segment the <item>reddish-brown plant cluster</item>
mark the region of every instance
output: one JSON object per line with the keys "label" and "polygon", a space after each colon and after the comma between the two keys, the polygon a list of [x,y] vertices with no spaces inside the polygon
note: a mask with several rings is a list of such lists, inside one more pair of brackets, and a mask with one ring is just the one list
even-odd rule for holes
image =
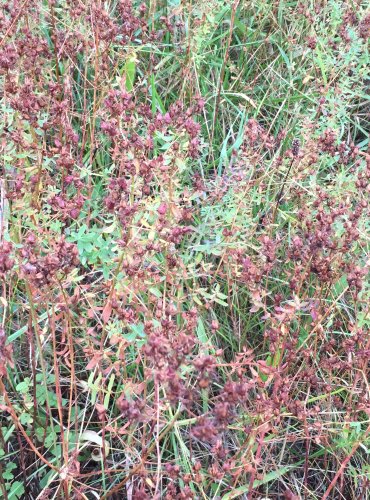
{"label": "reddish-brown plant cluster", "polygon": [[[366,232],[369,204],[370,156],[351,129],[346,137],[325,121],[327,101],[321,88],[313,116],[297,130],[278,129],[259,113],[248,119],[226,163],[215,169],[204,166],[213,157],[204,137],[216,138],[218,128],[205,123],[206,101],[197,90],[160,101],[159,94],[172,85],[171,76],[156,87],[151,75],[164,63],[168,39],[186,53],[184,67],[191,66],[186,46],[189,26],[183,21],[181,7],[168,16],[155,16],[153,3],[74,1],[58,2],[24,2],[6,1],[0,14],[0,76],[3,81],[4,121],[1,136],[4,155],[0,255],[2,323],[0,330],[1,425],[0,438],[7,459],[19,452],[18,467],[44,482],[32,486],[26,476],[27,498],[74,494],[76,499],[91,494],[135,498],[197,499],[197,483],[204,498],[241,491],[254,499],[268,491],[264,481],[279,463],[284,472],[294,463],[304,487],[324,493],[309,474],[308,464],[336,465],[347,445],[333,458],[328,456],[354,422],[363,430],[370,411],[370,397],[367,381],[370,349],[367,242]],[[345,10],[335,43],[350,44],[352,28],[365,40],[369,33],[369,16],[360,20],[352,8]],[[324,2],[316,2],[312,13],[301,1],[297,10],[309,20],[322,11]],[[16,438],[9,448],[2,430],[12,417]],[[318,46],[318,36],[304,36],[311,57]],[[278,473],[272,495],[282,497]],[[296,498],[284,487],[285,498]],[[356,434],[350,445],[362,442]],[[93,442],[99,448],[90,454]]]}

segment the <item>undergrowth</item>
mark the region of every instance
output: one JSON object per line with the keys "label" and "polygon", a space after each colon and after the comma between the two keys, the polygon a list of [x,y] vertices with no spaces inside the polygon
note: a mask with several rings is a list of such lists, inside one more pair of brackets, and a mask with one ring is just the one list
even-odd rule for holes
{"label": "undergrowth", "polygon": [[1,136],[0,275],[1,282],[0,371],[0,492],[3,499],[209,499],[352,499],[369,498],[370,409],[369,370],[370,343],[369,292],[369,55],[370,14],[366,2],[355,0],[289,1],[153,0],[142,3],[126,0],[2,0],[0,20]]}

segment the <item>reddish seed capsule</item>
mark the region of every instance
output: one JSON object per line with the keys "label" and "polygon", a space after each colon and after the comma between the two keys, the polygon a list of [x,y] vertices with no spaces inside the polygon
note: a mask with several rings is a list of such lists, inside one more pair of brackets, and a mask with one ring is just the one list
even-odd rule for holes
{"label": "reddish seed capsule", "polygon": [[162,216],[166,214],[167,210],[167,205],[166,203],[162,203],[158,208],[157,213],[158,211],[158,214]]}
{"label": "reddish seed capsule", "polygon": [[212,320],[211,325],[212,330],[218,330],[219,328],[219,322],[216,320]]}

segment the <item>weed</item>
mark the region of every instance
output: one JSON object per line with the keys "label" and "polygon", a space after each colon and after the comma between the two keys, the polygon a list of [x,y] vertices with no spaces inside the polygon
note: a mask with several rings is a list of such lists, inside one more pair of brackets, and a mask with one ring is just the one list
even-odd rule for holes
{"label": "weed", "polygon": [[365,2],[333,0],[302,2],[224,1],[167,2],[38,0],[3,2],[0,18],[1,137],[0,232],[1,327],[0,336],[0,488],[3,499],[82,498],[174,499],[207,498],[368,498],[369,477],[369,279],[369,196],[370,162],[368,131],[369,17]]}

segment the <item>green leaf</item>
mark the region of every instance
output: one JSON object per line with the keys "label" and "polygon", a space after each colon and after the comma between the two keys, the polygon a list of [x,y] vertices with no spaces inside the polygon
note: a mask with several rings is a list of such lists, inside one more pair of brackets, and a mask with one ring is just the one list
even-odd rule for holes
{"label": "green leaf", "polygon": [[33,416],[26,412],[22,412],[22,413],[19,418],[20,421],[22,425],[27,425],[32,423],[33,421]]}
{"label": "green leaf", "polygon": [[[255,480],[253,484],[253,488],[257,488],[257,487],[272,481],[284,475],[291,470],[298,466],[299,464],[295,466],[286,466],[279,469],[271,472],[265,475],[263,479],[259,480]],[[249,492],[249,484],[235,489],[232,492],[228,493],[222,497],[222,500],[229,500],[240,497],[242,495]]]}
{"label": "green leaf", "polygon": [[215,298],[214,301],[219,304],[225,307],[228,307],[228,304],[224,301],[218,298]]}
{"label": "green leaf", "polygon": [[146,336],[144,330],[144,325],[143,323],[139,323],[137,324],[132,324],[128,325],[132,333],[126,334],[124,336],[127,340],[132,341],[136,340],[137,337],[143,338]]}
{"label": "green leaf", "polygon": [[23,381],[18,384],[17,383],[16,389],[17,391],[23,394],[27,394],[25,393],[29,392],[30,384],[30,380],[28,377],[23,380]]}
{"label": "green leaf", "polygon": [[25,490],[23,485],[24,484],[19,481],[14,481],[16,482],[13,482],[10,490],[8,493],[8,500],[15,500],[20,498],[24,496]]}
{"label": "green leaf", "polygon": [[57,435],[49,429],[49,431],[46,436],[45,441],[44,443],[47,448],[49,448],[53,446],[57,439]]}
{"label": "green leaf", "polygon": [[161,298],[162,296],[162,294],[160,290],[154,287],[149,287],[149,291],[158,298]]}
{"label": "green leaf", "polygon": [[131,92],[133,88],[136,72],[136,64],[137,60],[136,60],[135,56],[131,56],[126,62],[124,66],[122,75],[125,77],[125,82],[126,90],[127,92]]}
{"label": "green leaf", "polygon": [[199,340],[203,350],[208,354],[208,350],[206,347],[208,344],[208,339],[202,318],[198,318],[197,331],[197,336]]}

